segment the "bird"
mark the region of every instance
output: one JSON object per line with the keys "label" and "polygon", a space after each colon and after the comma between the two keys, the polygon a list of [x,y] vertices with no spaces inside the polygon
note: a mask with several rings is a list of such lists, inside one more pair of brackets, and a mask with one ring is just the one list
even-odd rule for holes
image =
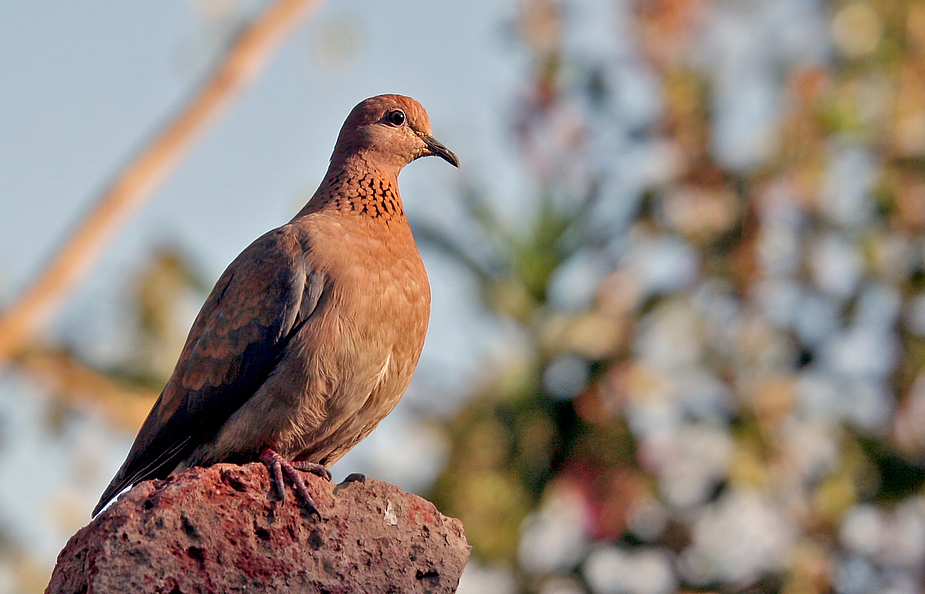
{"label": "bird", "polygon": [[406,389],[422,352],[430,311],[430,284],[399,195],[398,175],[405,165],[421,157],[436,156],[459,168],[458,157],[433,137],[428,113],[416,100],[406,96],[390,94],[368,98],[354,107],[341,128],[325,176],[315,193],[290,221],[256,239],[223,272],[197,316],[169,380],[140,429],[125,460],[91,513],[95,517],[119,492],[144,480],[163,478],[191,466],[262,461],[280,498],[285,501],[286,478],[312,514],[319,513],[299,471],[308,471],[331,480],[328,468],[371,432],[395,406]]}

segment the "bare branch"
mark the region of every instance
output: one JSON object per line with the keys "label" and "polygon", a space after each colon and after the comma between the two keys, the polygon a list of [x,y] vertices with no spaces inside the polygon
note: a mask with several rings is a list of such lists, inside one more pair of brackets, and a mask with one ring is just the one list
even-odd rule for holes
{"label": "bare branch", "polygon": [[28,374],[47,389],[57,401],[64,405],[99,408],[102,416],[114,426],[128,432],[135,432],[144,420],[158,395],[155,391],[126,385],[85,365],[66,352],[38,349],[29,349],[16,357],[17,369]]}
{"label": "bare branch", "polygon": [[228,107],[241,90],[253,80],[276,48],[286,36],[319,0],[279,0],[270,6],[243,31],[229,49],[224,60],[203,87],[162,131],[122,170],[68,239],[63,244],[37,279],[0,317],[0,366],[31,342],[69,293],[89,271],[107,244],[135,210],[144,202],[188,152],[195,143]]}

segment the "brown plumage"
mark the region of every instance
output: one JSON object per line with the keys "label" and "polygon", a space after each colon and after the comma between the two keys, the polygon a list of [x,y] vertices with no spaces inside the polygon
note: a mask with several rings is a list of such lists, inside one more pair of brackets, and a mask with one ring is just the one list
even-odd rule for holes
{"label": "brown plumage", "polygon": [[433,138],[426,110],[411,98],[386,94],[363,101],[353,109],[341,129],[326,176],[309,202],[290,222],[261,236],[238,256],[219,279],[193,325],[175,370],[138,434],[126,460],[93,510],[94,516],[125,487],[193,465],[264,460],[280,492],[284,496],[283,474],[293,481],[300,496],[314,508],[297,468],[329,476],[326,469],[368,434],[392,410],[409,383],[423,345],[429,314],[430,296],[428,280],[402,207],[397,176],[407,162],[432,154],[458,166],[456,157]]}

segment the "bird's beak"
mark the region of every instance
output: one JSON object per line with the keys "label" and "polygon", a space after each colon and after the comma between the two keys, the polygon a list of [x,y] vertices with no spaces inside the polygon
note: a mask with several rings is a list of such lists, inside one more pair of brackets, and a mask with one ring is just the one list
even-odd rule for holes
{"label": "bird's beak", "polygon": [[448,149],[442,144],[431,136],[424,134],[419,135],[429,150],[429,155],[441,157],[448,162],[458,168],[459,164],[458,158]]}

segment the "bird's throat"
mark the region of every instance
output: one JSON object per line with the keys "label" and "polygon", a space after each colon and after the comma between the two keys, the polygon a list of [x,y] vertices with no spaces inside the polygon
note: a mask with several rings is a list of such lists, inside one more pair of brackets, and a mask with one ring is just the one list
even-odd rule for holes
{"label": "bird's throat", "polygon": [[397,179],[392,180],[387,177],[370,172],[362,175],[329,172],[325,181],[303,210],[297,217],[307,213],[333,210],[345,215],[361,216],[383,222],[398,220],[404,220],[405,216],[398,188]]}

